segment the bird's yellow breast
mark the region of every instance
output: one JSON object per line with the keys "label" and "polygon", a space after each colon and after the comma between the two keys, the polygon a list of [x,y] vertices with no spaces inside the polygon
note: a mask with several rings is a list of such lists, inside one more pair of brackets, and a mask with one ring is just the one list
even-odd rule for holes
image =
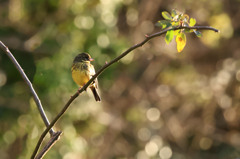
{"label": "bird's yellow breast", "polygon": [[75,66],[77,67],[73,67],[72,70],[72,77],[75,82],[76,83],[81,87],[86,84],[89,80],[90,78],[88,70],[81,69],[81,66]]}

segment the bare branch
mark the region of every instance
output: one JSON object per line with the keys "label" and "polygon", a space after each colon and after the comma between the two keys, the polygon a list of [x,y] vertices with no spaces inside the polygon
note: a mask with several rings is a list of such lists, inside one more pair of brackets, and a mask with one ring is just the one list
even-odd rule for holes
{"label": "bare branch", "polygon": [[169,28],[153,34],[145,36],[147,38],[141,42],[131,47],[114,59],[108,63],[105,64],[85,85],[72,96],[59,113],[53,120],[50,124],[44,131],[40,137],[33,153],[31,159],[34,159],[39,148],[43,140],[47,133],[55,124],[61,117],[66,111],[69,107],[72,102],[85,90],[86,90],[89,85],[99,76],[102,72],[113,64],[117,62],[132,51],[139,47],[140,47],[150,40],[151,39],[160,36],[164,34],[168,31],[170,30],[187,29],[207,30],[211,30],[216,32],[220,32],[218,30],[212,27],[206,26],[199,26],[189,27],[179,26],[181,27]]}
{"label": "bare branch", "polygon": [[[21,75],[23,79],[27,84],[29,88],[31,93],[32,93],[33,97],[38,109],[43,121],[44,121],[44,122],[47,128],[50,124],[46,115],[43,108],[40,100],[32,85],[32,84],[28,78],[24,71],[19,64],[8,48],[8,47],[3,44],[1,40],[0,42],[0,48],[3,50],[13,63]],[[50,132],[49,130],[51,137],[55,133],[51,126]]]}
{"label": "bare branch", "polygon": [[53,135],[49,141],[44,147],[42,151],[38,153],[38,156],[37,154],[36,159],[42,159],[44,156],[50,149],[60,138],[60,136],[62,133],[63,132],[59,131],[57,132]]}
{"label": "bare branch", "polygon": [[[79,95],[84,89],[81,89],[72,96],[63,108],[59,114],[57,114],[57,115],[47,128],[47,129],[44,130],[44,131],[41,135],[35,148],[33,153],[31,157],[31,159],[35,159],[35,157],[37,153],[37,152],[39,149],[44,138],[48,132],[55,124],[66,111],[70,105],[74,100],[74,99],[78,97]],[[86,87],[87,89],[87,86]]]}

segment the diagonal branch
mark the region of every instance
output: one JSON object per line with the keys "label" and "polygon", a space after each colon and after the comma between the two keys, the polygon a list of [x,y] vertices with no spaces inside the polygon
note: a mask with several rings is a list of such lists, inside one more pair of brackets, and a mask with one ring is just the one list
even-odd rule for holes
{"label": "diagonal branch", "polygon": [[[1,40],[0,43],[0,48],[3,50],[13,63],[21,75],[23,79],[27,84],[29,88],[31,93],[32,93],[33,97],[38,109],[43,121],[44,121],[44,122],[47,128],[50,124],[46,115],[43,108],[40,100],[32,85],[32,84],[28,78],[24,71],[21,67],[20,65],[10,51],[7,46],[5,46],[2,42]],[[51,136],[53,136],[55,132],[54,131],[51,126],[50,132],[49,130]]]}
{"label": "diagonal branch", "polygon": [[34,159],[41,144],[44,138],[48,132],[55,124],[61,117],[66,111],[69,107],[72,102],[85,90],[86,90],[89,85],[99,76],[102,72],[113,64],[117,62],[128,54],[132,51],[142,46],[151,39],[160,36],[164,34],[168,31],[171,30],[188,29],[207,30],[211,30],[215,32],[219,32],[220,31],[212,27],[206,26],[198,26],[190,27],[184,26],[180,26],[178,27],[177,27],[165,29],[159,32],[155,33],[151,35],[146,36],[145,40],[131,47],[114,59],[108,63],[105,64],[85,85],[72,96],[59,113],[53,120],[50,124],[44,131],[41,135],[36,146],[34,151],[31,157],[31,159]]}

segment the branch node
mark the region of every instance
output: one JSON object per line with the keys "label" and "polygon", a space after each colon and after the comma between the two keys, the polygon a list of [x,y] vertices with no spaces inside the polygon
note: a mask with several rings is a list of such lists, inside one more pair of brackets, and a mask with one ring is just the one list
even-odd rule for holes
{"label": "branch node", "polygon": [[39,153],[36,157],[35,159],[39,159],[43,158],[43,157],[51,148],[60,138],[60,137],[62,134],[62,132],[60,131],[55,132],[53,135],[52,135],[50,140],[49,141],[44,147],[40,153],[39,151]]}
{"label": "branch node", "polygon": [[[82,92],[80,91],[82,87],[79,87],[79,89],[77,91],[78,95],[79,94]],[[72,96],[71,97],[72,99]]]}

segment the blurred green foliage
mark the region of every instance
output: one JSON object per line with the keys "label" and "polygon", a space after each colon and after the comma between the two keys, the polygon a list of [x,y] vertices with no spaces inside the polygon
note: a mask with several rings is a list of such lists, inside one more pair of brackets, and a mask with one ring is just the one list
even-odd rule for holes
{"label": "blurred green foliage", "polygon": [[[167,46],[164,41],[164,36],[152,40],[141,48],[134,51],[102,73],[98,78],[102,103],[96,103],[89,90],[78,97],[54,128],[63,131],[62,137],[47,154],[44,158],[83,159],[93,158],[110,159],[128,159],[132,158],[141,159],[167,159],[172,158],[181,159],[190,158],[199,159],[204,158],[235,159],[240,156],[239,113],[240,82],[239,14],[240,0],[185,1],[111,0],[90,1],[84,0],[1,0],[0,5],[0,38],[10,49],[32,82],[41,100],[50,121],[60,111],[71,95],[77,91],[77,85],[72,81],[70,70],[73,58],[80,52],[89,52],[93,58],[96,70],[128,48],[144,39],[144,35],[160,31],[153,25],[160,20],[162,11],[170,11],[174,8],[196,19],[198,25],[210,25],[220,30],[219,34],[209,31],[202,31],[203,37],[199,39],[191,35],[187,35],[188,43],[181,54],[177,54],[175,43],[171,42]],[[22,159],[29,158],[41,133],[45,128],[28,88],[4,52],[0,51],[0,147],[1,159]]]}

